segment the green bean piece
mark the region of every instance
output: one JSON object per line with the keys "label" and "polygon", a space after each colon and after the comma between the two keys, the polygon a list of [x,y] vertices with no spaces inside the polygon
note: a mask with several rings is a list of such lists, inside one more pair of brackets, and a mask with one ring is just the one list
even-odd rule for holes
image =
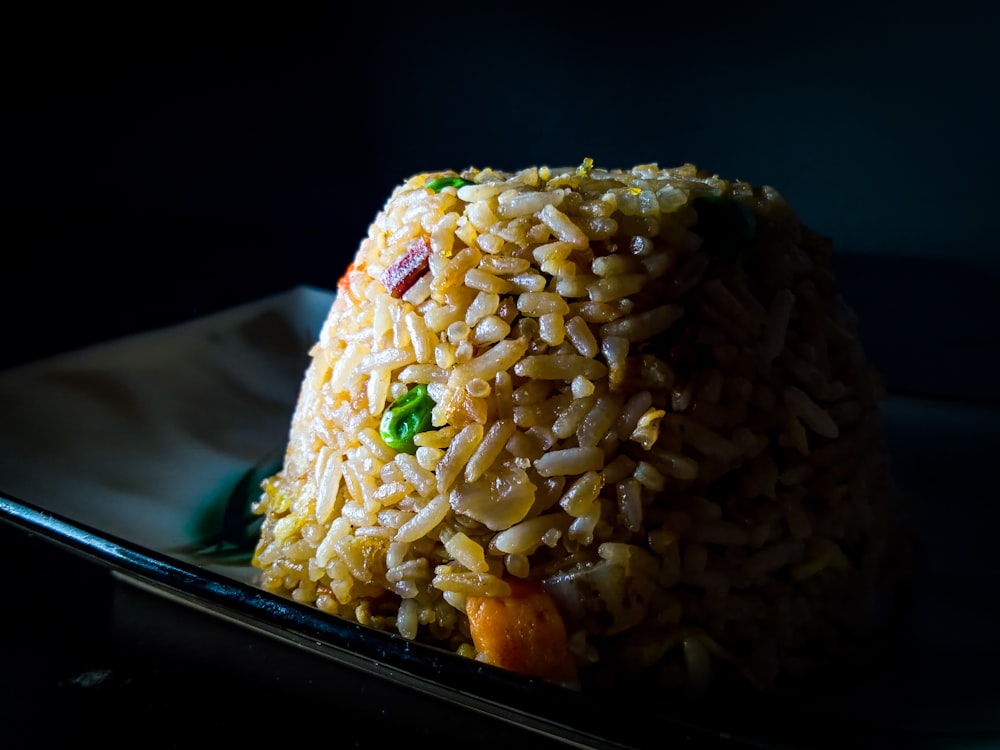
{"label": "green bean piece", "polygon": [[445,187],[453,187],[458,188],[467,185],[475,184],[471,181],[460,177],[455,176],[453,177],[441,177],[433,179],[425,184],[426,188],[438,193]]}
{"label": "green bean piece", "polygon": [[735,260],[740,257],[745,247],[756,237],[757,221],[753,211],[740,201],[722,196],[709,195],[696,197],[692,203],[699,219],[692,230],[703,238],[705,251],[724,260]]}
{"label": "green bean piece", "polygon": [[397,451],[412,454],[416,453],[414,438],[417,434],[434,429],[432,425],[432,410],[436,403],[428,394],[426,384],[418,384],[394,402],[383,414],[380,425],[380,434],[386,445]]}

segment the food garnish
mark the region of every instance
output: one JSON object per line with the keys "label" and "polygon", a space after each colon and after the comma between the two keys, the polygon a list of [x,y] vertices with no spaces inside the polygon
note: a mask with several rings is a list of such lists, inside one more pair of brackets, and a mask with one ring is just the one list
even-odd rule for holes
{"label": "food garnish", "polygon": [[441,177],[433,179],[426,183],[425,187],[436,193],[440,192],[444,187],[453,187],[458,188],[467,185],[475,184],[472,181],[456,176],[451,177]]}
{"label": "food garnish", "polygon": [[393,402],[383,414],[380,425],[380,435],[387,446],[397,451],[412,454],[416,454],[415,435],[432,429],[432,413],[435,403],[428,393],[427,384],[417,384],[401,397]]}

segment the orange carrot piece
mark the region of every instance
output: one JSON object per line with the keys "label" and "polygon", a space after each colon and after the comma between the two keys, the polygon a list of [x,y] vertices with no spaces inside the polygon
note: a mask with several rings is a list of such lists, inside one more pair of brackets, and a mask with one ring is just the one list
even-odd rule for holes
{"label": "orange carrot piece", "polygon": [[468,597],[466,610],[468,615],[474,644],[482,661],[517,673],[563,683],[575,683],[578,675],[575,660],[569,649],[565,626],[552,598],[537,585],[510,579],[512,592],[510,597]]}
{"label": "orange carrot piece", "polygon": [[354,293],[351,286],[351,280],[355,273],[361,272],[367,265],[363,263],[357,265],[352,261],[337,282],[337,295],[334,303],[337,308],[343,310],[346,306],[347,297],[357,304],[361,301]]}

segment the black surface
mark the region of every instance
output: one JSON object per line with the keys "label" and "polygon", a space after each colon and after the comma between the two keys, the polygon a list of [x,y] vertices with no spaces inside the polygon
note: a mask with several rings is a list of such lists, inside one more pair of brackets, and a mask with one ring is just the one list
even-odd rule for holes
{"label": "black surface", "polygon": [[[802,3],[658,4],[597,17],[575,3],[514,3],[497,6],[366,5],[315,12],[166,6],[156,9],[22,7],[7,11],[3,26],[3,266],[0,275],[0,369],[110,338],[186,320],[302,283],[331,289],[390,187],[412,172],[442,167],[574,164],[587,155],[607,166],[691,161],[729,176],[773,184],[842,251],[845,293],[858,309],[871,355],[893,386],[914,393],[995,399],[997,290],[996,197],[990,181],[998,171],[996,5],[987,3],[845,3],[819,10]],[[0,707],[6,748],[34,746],[39,740],[96,740],[114,746],[137,745],[137,731],[152,733],[152,746],[192,747],[208,736],[235,745],[261,744],[269,727],[293,722],[278,704],[292,696],[315,709],[311,732],[346,727],[336,746],[381,747],[413,739],[407,719],[420,720],[431,707],[407,691],[354,679],[287,646],[121,586],[102,568],[0,524],[0,556],[7,594],[0,618]],[[497,747],[540,740],[492,721],[448,711],[464,746]],[[438,727],[423,720],[416,735],[427,738]]]}
{"label": "black surface", "polygon": [[2,46],[4,151],[0,203],[4,244],[1,286],[5,329],[0,366],[218,309],[299,283],[332,287],[391,188],[409,174],[427,169],[578,164],[585,156],[612,168],[653,161],[666,166],[690,161],[722,175],[777,186],[810,225],[850,253],[945,259],[1000,273],[992,176],[1000,172],[996,83],[1000,51],[994,40],[1000,5],[980,2],[843,2],[814,9],[802,3],[653,3],[599,15],[578,4],[517,2],[428,8],[420,4],[355,4],[349,14],[330,4],[277,12],[272,6],[135,8],[20,5],[5,15]]}
{"label": "black surface", "polygon": [[115,579],[106,568],[0,523],[0,539],[6,559],[34,560],[34,582],[18,594],[18,617],[5,616],[0,651],[5,673],[1,688],[4,747],[31,747],[37,742],[96,741],[101,746],[193,747],[221,739],[239,744],[276,740],[294,731],[330,732],[340,747],[372,747],[386,743],[415,742],[420,747],[438,735],[443,720],[475,747],[498,748],[525,741],[542,748],[566,746],[507,723],[447,706],[439,699],[328,662],[301,649],[194,610]]}

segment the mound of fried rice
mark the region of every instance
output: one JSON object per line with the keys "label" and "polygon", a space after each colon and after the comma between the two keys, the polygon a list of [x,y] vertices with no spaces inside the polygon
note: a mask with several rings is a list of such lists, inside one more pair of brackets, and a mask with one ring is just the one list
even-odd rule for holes
{"label": "mound of fried rice", "polygon": [[[601,169],[588,159],[576,168],[533,167],[514,172],[475,168],[418,173],[393,189],[344,275],[305,372],[281,471],[267,480],[255,511],[265,516],[254,558],[262,586],[340,617],[512,670],[586,688],[587,679],[642,675],[659,685],[702,690],[715,681],[736,681],[761,689],[802,680],[863,659],[889,622],[886,592],[892,583],[893,494],[880,425],[879,390],[860,342],[855,317],[838,293],[831,242],[807,228],[777,191],[683,166]],[[430,399],[430,426],[416,435],[411,450],[395,449],[382,430],[384,413],[420,383]]]}

